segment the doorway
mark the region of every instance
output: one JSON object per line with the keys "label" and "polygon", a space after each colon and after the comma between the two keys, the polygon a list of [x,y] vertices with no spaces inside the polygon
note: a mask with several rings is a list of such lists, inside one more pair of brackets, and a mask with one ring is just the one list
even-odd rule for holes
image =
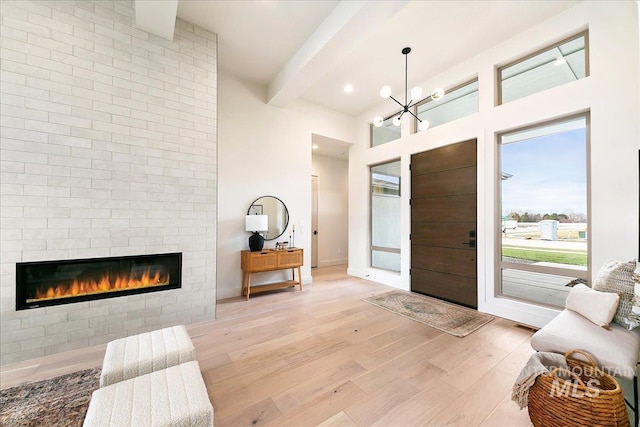
{"label": "doorway", "polygon": [[476,245],[477,187],[477,141],[475,139],[411,155],[411,290],[420,293],[477,309],[477,268]]}
{"label": "doorway", "polygon": [[311,268],[318,268],[318,177],[314,175],[312,177],[312,217],[311,254]]}
{"label": "doorway", "polygon": [[348,264],[348,195],[349,170],[348,155],[350,143],[319,135],[313,134],[312,141],[312,151],[310,224],[310,264],[312,268],[312,275],[320,268]]}

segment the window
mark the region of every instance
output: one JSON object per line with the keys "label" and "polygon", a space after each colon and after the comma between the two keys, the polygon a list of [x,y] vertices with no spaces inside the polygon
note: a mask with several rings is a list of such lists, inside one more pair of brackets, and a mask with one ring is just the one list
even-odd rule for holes
{"label": "window", "polygon": [[500,295],[564,308],[565,298],[572,286],[578,283],[587,283],[588,274],[589,244],[587,157],[588,150],[587,137],[587,114],[499,135],[499,210],[500,214],[498,232]]}
{"label": "window", "polygon": [[400,187],[400,160],[370,167],[371,197],[371,267],[400,272],[401,217]]}
{"label": "window", "polygon": [[499,88],[498,103],[502,104],[517,99],[588,76],[588,33],[584,32],[569,39],[549,47],[541,51],[498,69]]}
{"label": "window", "polygon": [[394,114],[394,115],[384,120],[382,127],[376,127],[371,124],[371,148],[391,141],[400,138],[401,134],[400,126],[393,125],[392,119],[398,114]]}
{"label": "window", "polygon": [[[416,106],[416,115],[422,120],[427,120],[431,128],[478,112],[478,80],[473,81],[465,84],[446,92],[446,96],[441,101],[433,101],[429,98],[425,102],[421,103]],[[414,124],[418,122],[414,118]]]}

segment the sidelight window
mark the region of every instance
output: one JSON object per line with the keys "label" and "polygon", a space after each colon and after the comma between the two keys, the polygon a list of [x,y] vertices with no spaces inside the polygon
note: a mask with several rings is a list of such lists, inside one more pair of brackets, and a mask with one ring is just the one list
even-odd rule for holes
{"label": "sidelight window", "polygon": [[371,202],[371,267],[400,272],[401,217],[401,207],[400,198],[401,194],[400,175],[400,161],[399,160],[370,167]]}

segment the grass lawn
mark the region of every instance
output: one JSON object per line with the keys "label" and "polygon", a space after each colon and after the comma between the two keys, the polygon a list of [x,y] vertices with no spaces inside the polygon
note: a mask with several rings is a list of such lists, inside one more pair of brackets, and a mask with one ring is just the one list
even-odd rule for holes
{"label": "grass lawn", "polygon": [[587,254],[580,252],[558,252],[546,250],[526,249],[521,248],[503,247],[502,250],[502,255],[507,257],[530,260],[536,262],[551,262],[563,264],[586,266],[587,264]]}

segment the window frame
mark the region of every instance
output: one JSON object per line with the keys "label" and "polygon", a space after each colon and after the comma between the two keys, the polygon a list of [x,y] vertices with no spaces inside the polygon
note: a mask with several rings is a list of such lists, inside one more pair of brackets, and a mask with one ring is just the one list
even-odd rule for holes
{"label": "window frame", "polygon": [[551,308],[558,309],[556,305],[543,303],[536,301],[504,294],[502,290],[502,269],[512,269],[537,273],[566,276],[579,278],[590,282],[590,275],[592,268],[592,238],[587,239],[587,263],[585,271],[567,268],[536,266],[526,264],[502,263],[502,193],[501,189],[502,176],[501,139],[505,135],[581,118],[585,119],[586,136],[585,141],[586,161],[586,195],[587,235],[592,237],[591,203],[591,111],[585,111],[506,130],[495,134],[494,154],[496,160],[494,173],[495,193],[494,236],[495,242],[494,249],[494,297],[503,298]]}
{"label": "window frame", "polygon": [[[393,248],[381,247],[373,245],[373,196],[374,196],[372,179],[373,175],[373,168],[384,165],[396,162],[399,162],[401,168],[401,157],[391,159],[368,165],[369,187],[369,231],[368,236],[369,238],[368,261],[369,268],[385,271],[395,274],[400,274],[402,270],[393,270],[373,265],[373,251],[395,253],[401,255],[401,247],[397,249]],[[393,195],[377,194],[379,195],[401,199],[402,195],[402,182],[401,175],[397,175],[398,178],[398,195]],[[395,175],[388,175],[391,176],[397,176]]]}
{"label": "window frame", "polygon": [[[454,91],[455,91],[473,83],[476,82],[478,83],[478,87],[477,91],[479,97],[479,92],[480,88],[478,75],[475,77],[462,83],[445,90],[445,100],[447,95]],[[431,102],[441,102],[432,100],[430,96],[416,103],[412,108],[412,112],[418,117],[418,107],[427,104]],[[411,130],[412,134],[418,133],[418,120],[414,117],[412,117],[412,126]],[[478,111],[468,115],[477,114],[479,111],[479,104],[478,107]],[[455,119],[448,122],[442,124],[450,123],[452,121],[458,120],[460,119]],[[460,118],[468,117],[469,116],[464,116]],[[431,129],[431,126],[428,128]]]}
{"label": "window frame", "polygon": [[495,106],[503,105],[502,95],[503,95],[501,74],[503,70],[517,64],[525,61],[546,52],[551,50],[571,41],[584,37],[585,67],[585,78],[589,77],[590,73],[589,46],[589,30],[585,28],[585,30],[539,49],[525,56],[509,62],[498,67],[496,67],[495,77],[496,95],[496,102]]}

